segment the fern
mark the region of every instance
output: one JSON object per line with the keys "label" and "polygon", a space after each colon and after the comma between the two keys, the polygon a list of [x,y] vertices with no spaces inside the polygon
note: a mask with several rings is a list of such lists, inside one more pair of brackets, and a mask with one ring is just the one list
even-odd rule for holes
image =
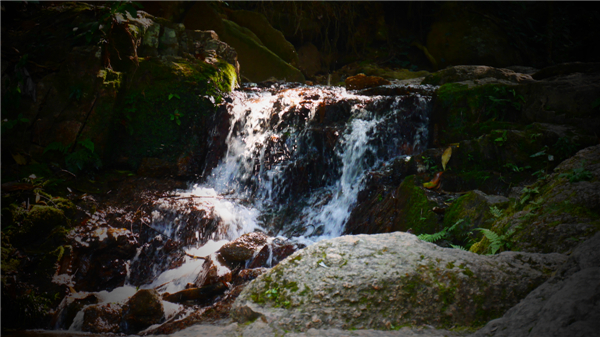
{"label": "fern", "polygon": [[504,246],[504,244],[501,236],[500,236],[496,233],[488,229],[483,228],[479,228],[479,230],[483,232],[484,236],[490,241],[490,248],[492,256],[494,254],[500,249]]}
{"label": "fern", "polygon": [[498,218],[502,217],[503,213],[503,211],[499,209],[495,206],[491,206],[493,207],[490,207],[490,211],[492,215],[496,218]]}
{"label": "fern", "polygon": [[434,242],[439,241],[448,237],[451,233],[455,232],[456,228],[465,220],[461,219],[454,223],[451,227],[449,227],[445,228],[438,232],[433,234],[422,234],[418,235],[418,238],[424,241],[429,242]]}

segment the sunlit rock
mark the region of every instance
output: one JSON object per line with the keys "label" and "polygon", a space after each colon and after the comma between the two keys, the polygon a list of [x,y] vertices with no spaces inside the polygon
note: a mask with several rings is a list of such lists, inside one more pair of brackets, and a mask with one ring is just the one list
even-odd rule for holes
{"label": "sunlit rock", "polygon": [[221,247],[218,251],[225,260],[239,262],[251,259],[268,241],[268,237],[266,234],[259,232],[254,232],[245,234]]}
{"label": "sunlit rock", "polygon": [[[319,242],[292,255],[250,283],[237,298],[231,313],[233,318],[242,322],[262,316],[270,323],[285,329],[305,330],[312,327],[365,328],[385,327],[388,323],[397,326],[405,324],[428,324],[436,327],[477,326],[501,315],[549,277],[567,258],[562,254],[535,254],[508,252],[493,256],[483,256],[456,249],[443,248],[421,241],[411,234],[396,232],[388,234],[345,236]],[[310,319],[315,314],[319,320]]]}

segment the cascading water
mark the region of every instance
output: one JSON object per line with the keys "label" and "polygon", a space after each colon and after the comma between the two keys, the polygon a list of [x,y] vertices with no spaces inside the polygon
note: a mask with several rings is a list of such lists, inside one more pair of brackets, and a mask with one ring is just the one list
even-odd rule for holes
{"label": "cascading water", "polygon": [[[148,251],[157,254],[166,251],[167,241],[184,243],[185,257],[177,267],[161,265],[134,280],[128,275],[125,285],[99,297],[106,302],[122,302],[133,293],[136,285],[143,290],[153,288],[163,292],[176,293],[195,281],[203,262],[190,256],[208,256],[227,243],[243,234],[258,230],[280,238],[308,245],[320,240],[340,236],[369,174],[386,169],[391,161],[406,158],[425,149],[427,145],[431,87],[413,87],[401,92],[421,92],[426,94],[371,95],[366,92],[348,92],[342,87],[274,86],[262,89],[250,84],[241,90],[231,93],[226,99],[225,107],[229,121],[226,138],[226,149],[218,163],[204,181],[187,190],[176,192],[171,199],[164,199],[157,206],[146,223],[157,235],[151,242],[156,247],[151,249],[150,243],[139,248],[134,258],[130,261],[128,272],[145,264],[143,257]],[[182,217],[197,212],[201,224],[190,230]],[[71,325],[71,330],[81,330],[83,315],[81,311]],[[171,304],[171,315],[181,309],[178,305]],[[274,257],[269,245],[269,261]],[[388,91],[397,92],[392,85]]]}

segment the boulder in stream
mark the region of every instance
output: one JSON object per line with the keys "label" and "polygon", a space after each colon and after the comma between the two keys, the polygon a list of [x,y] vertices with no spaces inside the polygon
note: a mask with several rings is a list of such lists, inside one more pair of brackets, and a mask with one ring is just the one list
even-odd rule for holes
{"label": "boulder in stream", "polygon": [[159,323],[163,320],[165,315],[162,301],[160,296],[155,289],[142,289],[129,299],[123,308],[123,315],[121,324],[124,331],[129,332],[137,332],[146,328],[151,325]]}
{"label": "boulder in stream", "polygon": [[453,326],[476,327],[500,316],[547,279],[566,259],[565,255],[507,252],[494,256],[483,256],[456,249],[443,248],[420,240],[408,233],[395,232],[387,234],[344,236],[329,240],[322,241],[292,255],[272,269],[251,282],[242,292],[234,304],[231,313],[233,319],[243,322],[261,317],[282,329],[303,330],[325,326],[341,328],[383,328],[390,326],[427,324],[437,327],[449,327]]}

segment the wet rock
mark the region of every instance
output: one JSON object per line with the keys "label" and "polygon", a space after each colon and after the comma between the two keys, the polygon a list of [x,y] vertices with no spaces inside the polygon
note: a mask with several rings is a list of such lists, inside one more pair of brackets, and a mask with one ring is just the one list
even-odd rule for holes
{"label": "wet rock", "polygon": [[393,187],[391,192],[382,190],[372,194],[370,198],[353,209],[345,228],[345,233],[352,234],[363,234],[385,233],[397,231],[410,231],[416,234],[431,233],[437,231],[438,221],[438,215],[433,212],[434,207],[438,206],[436,202],[429,200],[422,186],[422,180],[414,175],[405,178],[399,186]]}
{"label": "wet rock", "polygon": [[251,259],[268,241],[268,237],[266,234],[259,232],[254,232],[245,234],[221,247],[218,251],[223,258],[228,261],[235,261],[239,262]]}
{"label": "wet rock", "polygon": [[270,268],[274,266],[296,251],[305,247],[305,245],[296,243],[291,243],[288,241],[275,238],[272,241],[265,245],[255,257],[251,261],[248,266],[250,268],[259,268],[263,267]]}
{"label": "wet rock", "polygon": [[259,268],[248,269],[244,269],[239,272],[235,277],[232,282],[234,285],[238,285],[246,283],[256,278],[260,275],[265,273],[268,269],[267,268],[257,267]]}
{"label": "wet rock", "polygon": [[78,312],[86,306],[89,305],[98,303],[98,299],[97,295],[84,292],[77,292],[64,298],[58,307],[55,311],[56,312],[52,320],[52,326],[56,329],[61,329],[65,330],[69,328]]}
{"label": "wet rock", "polygon": [[347,90],[359,90],[371,87],[374,87],[384,85],[388,85],[392,83],[380,77],[372,76],[367,76],[363,74],[360,74],[346,78],[345,83]]}
{"label": "wet rock", "polygon": [[[267,273],[252,281],[242,292],[236,301],[232,310],[232,317],[239,321],[245,321],[246,313],[262,316],[270,323],[285,329],[306,329],[306,324],[310,321],[312,326],[347,327],[352,326],[360,328],[383,326],[388,322],[394,325],[427,323],[433,326],[476,326],[501,315],[537,286],[549,278],[548,271],[556,270],[567,258],[560,254],[533,254],[509,252],[494,256],[483,256],[455,249],[442,248],[419,240],[414,235],[398,232],[388,234],[345,236],[330,240],[321,241],[289,257]],[[310,312],[322,321],[317,323],[300,312]]]}
{"label": "wet rock", "polygon": [[164,318],[164,310],[161,298],[157,291],[153,289],[143,289],[138,291],[135,295],[131,297],[123,307],[123,313],[121,325],[126,333],[137,332],[146,328],[151,325],[160,323]]}
{"label": "wet rock", "polygon": [[218,252],[212,254],[206,258],[203,264],[202,269],[195,280],[194,285],[199,288],[209,285],[220,283],[226,284],[232,282],[232,271],[227,261]]}
{"label": "wet rock", "polygon": [[79,291],[91,291],[110,290],[124,284],[127,274],[128,262],[135,254],[138,243],[134,235],[128,230],[123,228],[119,229],[106,226],[84,229],[84,232],[75,231],[72,235],[73,257],[71,261],[71,269],[74,273],[73,281],[75,289]]}
{"label": "wet rock", "polygon": [[322,71],[322,58],[321,54],[318,49],[313,43],[307,42],[298,49],[298,55],[299,61],[298,68],[309,78],[313,78],[318,72]]}
{"label": "wet rock", "polygon": [[84,309],[84,315],[81,330],[86,332],[97,333],[116,333],[120,332],[120,328],[122,313],[122,305],[109,303],[100,305],[98,304],[89,306]]}
{"label": "wet rock", "polygon": [[597,300],[600,296],[598,281],[600,277],[600,255],[597,248],[600,244],[600,233],[594,236],[578,246],[560,269],[548,280],[533,291],[518,304],[509,310],[500,318],[491,321],[483,328],[472,335],[473,337],[494,336],[551,336],[590,336],[596,334],[600,326],[600,306]]}
{"label": "wet rock", "polygon": [[133,285],[140,285],[152,282],[156,276],[166,270],[178,267],[182,264],[185,258],[180,243],[170,239],[164,239],[162,235],[158,235],[138,249],[139,251],[131,262],[130,269],[130,275],[129,282]]}
{"label": "wet rock", "polygon": [[162,298],[166,301],[175,303],[188,304],[204,304],[208,303],[217,296],[221,294],[229,288],[223,283],[219,282],[198,288],[191,288],[182,290],[172,294],[168,293],[163,294]]}

